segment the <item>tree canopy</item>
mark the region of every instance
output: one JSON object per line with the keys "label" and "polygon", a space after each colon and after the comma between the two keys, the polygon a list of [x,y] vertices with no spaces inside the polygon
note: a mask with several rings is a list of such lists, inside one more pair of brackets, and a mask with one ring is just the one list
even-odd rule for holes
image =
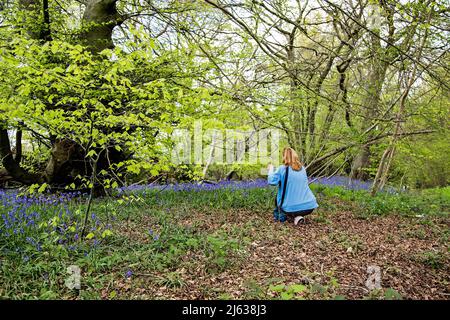
{"label": "tree canopy", "polygon": [[[202,120],[205,128],[251,130],[277,129],[283,133],[282,142],[296,149],[312,175],[319,176],[342,172],[354,178],[374,179],[373,192],[384,187],[389,179],[413,187],[447,185],[448,167],[449,55],[449,9],[445,1],[421,0],[399,3],[395,1],[289,1],[239,1],[29,0],[2,0],[0,8],[0,151],[3,167],[0,176],[3,183],[44,184],[53,187],[117,187],[146,176],[147,180],[177,169],[170,157],[175,129],[194,130],[194,121]],[[203,167],[205,175],[210,163],[204,159]]]}

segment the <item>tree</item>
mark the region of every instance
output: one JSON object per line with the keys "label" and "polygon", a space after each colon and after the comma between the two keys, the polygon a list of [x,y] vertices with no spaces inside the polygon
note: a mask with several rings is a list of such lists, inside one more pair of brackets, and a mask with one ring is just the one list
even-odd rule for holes
{"label": "tree", "polygon": [[[368,179],[370,159],[377,159],[371,152],[371,146],[379,143],[388,137],[395,136],[396,114],[402,91],[396,83],[408,63],[417,63],[422,81],[448,89],[448,85],[437,76],[432,66],[439,64],[447,46],[442,37],[429,47],[428,60],[432,52],[439,58],[429,63],[417,60],[414,54],[419,35],[417,31],[427,23],[425,12],[429,7],[433,8],[431,33],[438,39],[445,11],[443,4],[433,1],[415,1],[404,5],[389,1],[374,2],[360,1],[345,1],[338,4],[331,1],[321,1],[317,3],[282,1],[205,1],[213,7],[222,12],[233,21],[244,37],[248,36],[260,49],[262,57],[270,58],[270,63],[264,63],[266,72],[274,74],[272,86],[280,88],[270,102],[259,100],[251,112],[256,120],[284,130],[290,144],[297,149],[314,174],[330,173],[337,169],[346,167],[346,162],[350,160],[351,164],[348,168],[352,177]],[[403,132],[401,137],[432,132],[432,128],[426,126],[411,132]],[[372,22],[370,18],[378,11],[378,21]],[[255,96],[254,91],[250,91],[244,100]],[[413,119],[414,114],[407,114],[404,121]],[[255,82],[248,82],[248,87],[255,87]],[[339,160],[343,165],[334,165]]]}
{"label": "tree", "polygon": [[[118,14],[117,1],[103,0],[87,1],[82,14],[82,30],[51,29],[48,1],[25,1],[18,7],[10,6],[12,28],[5,35],[7,44],[2,54],[2,117],[3,129],[0,139],[3,166],[13,179],[25,184],[42,183],[67,185],[73,183],[92,185],[90,177],[94,170],[106,184],[123,183],[123,174],[127,172],[136,173],[143,167],[155,173],[167,166],[168,160],[161,156],[163,146],[180,115],[187,113],[201,102],[197,97],[200,88],[193,88],[192,70],[202,74],[202,66],[194,64],[192,55],[180,50],[162,50],[145,34],[137,30],[130,30],[140,42],[128,44],[132,49],[114,47],[113,30],[132,15]],[[51,149],[51,155],[46,166],[36,173],[29,173],[21,167],[17,157],[13,156],[7,130],[12,127],[16,129],[19,125],[27,131],[39,133],[40,138],[48,141]],[[25,19],[18,11],[24,4],[35,19]],[[66,15],[60,16],[55,13],[55,20],[71,19]],[[35,27],[40,20],[47,28]],[[66,31],[72,31],[69,37],[61,36]]]}

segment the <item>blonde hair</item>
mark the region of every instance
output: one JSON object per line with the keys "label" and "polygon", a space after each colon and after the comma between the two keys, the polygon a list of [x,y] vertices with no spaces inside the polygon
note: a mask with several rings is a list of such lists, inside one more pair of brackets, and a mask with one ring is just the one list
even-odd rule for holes
{"label": "blonde hair", "polygon": [[298,155],[295,150],[289,147],[285,147],[283,151],[283,161],[284,165],[289,166],[295,171],[299,171],[303,165],[300,161]]}

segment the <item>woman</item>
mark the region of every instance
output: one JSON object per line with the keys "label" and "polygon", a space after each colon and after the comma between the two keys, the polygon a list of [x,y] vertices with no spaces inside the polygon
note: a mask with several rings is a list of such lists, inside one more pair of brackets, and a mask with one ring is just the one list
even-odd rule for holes
{"label": "woman", "polygon": [[285,148],[283,151],[283,164],[275,172],[273,165],[269,165],[268,183],[271,185],[278,185],[277,203],[277,207],[280,206],[284,184],[286,172],[288,170],[288,177],[285,190],[284,200],[280,209],[275,208],[274,213],[274,219],[283,222],[286,220],[286,215],[290,218],[294,218],[294,224],[297,225],[300,221],[304,221],[305,216],[313,212],[314,209],[318,207],[315,197],[309,187],[306,170],[300,161],[296,152],[291,148]]}

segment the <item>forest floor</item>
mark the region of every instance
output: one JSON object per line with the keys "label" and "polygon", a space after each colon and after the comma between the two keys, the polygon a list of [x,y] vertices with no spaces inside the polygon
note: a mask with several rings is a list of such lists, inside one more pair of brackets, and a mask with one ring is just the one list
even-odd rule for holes
{"label": "forest floor", "polygon": [[[445,236],[449,228],[449,220],[441,217],[429,219],[391,215],[363,219],[350,210],[337,212],[323,212],[319,210],[307,218],[306,224],[296,226],[291,223],[277,223],[272,221],[271,213],[257,214],[249,210],[232,209],[226,212],[189,211],[173,219],[173,223],[207,234],[226,234],[242,240],[240,248],[231,253],[227,251],[224,271],[211,264],[210,257],[203,251],[189,251],[181,257],[178,265],[170,270],[164,270],[150,274],[135,274],[132,279],[123,280],[119,286],[122,290],[121,295],[132,296],[139,292],[139,298],[188,299],[264,299],[280,297],[290,299],[300,298],[315,299],[332,298],[360,299],[364,298],[407,299],[448,299],[450,295],[449,287],[450,277],[447,253],[448,249]],[[381,290],[369,290],[366,284],[369,266],[380,267]],[[150,220],[132,226],[133,234],[140,234],[138,225],[149,225]],[[103,296],[107,297],[108,292],[103,292]]]}
{"label": "forest floor", "polygon": [[[0,210],[5,229],[0,234],[0,297],[11,299],[299,299],[450,299],[449,216],[450,188],[399,194],[382,193],[371,198],[366,191],[347,190],[343,188],[312,185],[320,207],[307,217],[307,222],[298,226],[273,221],[272,210],[275,188],[246,185],[228,187],[164,191],[148,190],[93,201],[85,235],[81,232],[86,210],[86,199],[82,197],[33,203],[31,199],[2,194],[4,206]],[[80,271],[81,286],[78,290],[67,287],[68,267],[76,265]]]}

